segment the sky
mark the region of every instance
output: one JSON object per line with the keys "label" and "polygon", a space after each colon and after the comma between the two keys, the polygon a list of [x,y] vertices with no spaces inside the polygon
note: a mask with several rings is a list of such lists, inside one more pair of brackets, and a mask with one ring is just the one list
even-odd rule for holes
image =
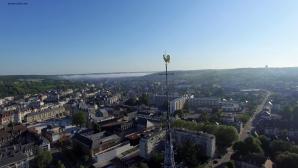
{"label": "sky", "polygon": [[[159,71],[164,69],[162,55],[165,51],[172,56],[169,70],[216,69],[250,67],[281,67],[298,66],[298,0],[292,0],[160,0],[20,0],[0,0],[0,75],[54,74],[98,73],[115,72]],[[12,2],[27,2],[23,5],[8,4]]]}

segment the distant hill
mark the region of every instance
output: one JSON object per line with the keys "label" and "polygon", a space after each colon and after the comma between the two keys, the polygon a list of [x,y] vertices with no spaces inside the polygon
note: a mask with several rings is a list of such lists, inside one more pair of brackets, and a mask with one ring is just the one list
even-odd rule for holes
{"label": "distant hill", "polygon": [[[202,70],[180,71],[171,71],[168,79],[177,80],[185,80],[193,84],[211,84],[216,83],[220,84],[224,86],[234,86],[246,88],[249,87],[266,88],[275,85],[285,86],[287,84],[293,84],[298,83],[298,67],[292,67],[288,68],[247,68],[231,69],[209,70]],[[145,76],[144,79],[151,80],[164,80],[163,72],[159,73],[155,73],[150,75]]]}
{"label": "distant hill", "polygon": [[55,76],[45,76],[37,75],[39,76],[33,75],[27,75],[23,76],[0,76],[0,98],[2,98],[8,96],[21,96],[27,94],[34,94],[43,92],[47,91],[51,89],[58,89],[77,88],[83,85],[82,84],[78,82],[73,82],[64,80],[60,80]]}

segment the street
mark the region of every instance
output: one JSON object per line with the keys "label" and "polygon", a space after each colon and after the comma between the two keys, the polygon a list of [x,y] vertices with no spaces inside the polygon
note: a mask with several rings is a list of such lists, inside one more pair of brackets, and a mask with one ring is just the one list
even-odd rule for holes
{"label": "street", "polygon": [[[242,141],[246,139],[249,135],[252,129],[254,128],[253,123],[254,120],[257,114],[261,112],[266,104],[272,92],[266,91],[267,92],[265,97],[261,104],[257,106],[255,113],[253,115],[245,125],[241,131],[239,135],[239,140]],[[210,161],[206,167],[210,167],[214,168],[215,167],[219,167],[224,163],[229,161],[233,152],[232,146],[228,148],[227,149],[227,153],[220,158],[221,159],[214,159]],[[215,160],[218,162],[215,165],[213,162]]]}

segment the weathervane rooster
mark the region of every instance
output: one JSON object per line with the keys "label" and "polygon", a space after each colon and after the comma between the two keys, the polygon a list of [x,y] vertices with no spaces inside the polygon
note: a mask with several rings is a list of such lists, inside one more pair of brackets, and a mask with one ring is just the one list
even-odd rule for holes
{"label": "weathervane rooster", "polygon": [[163,58],[166,64],[170,63],[170,55],[165,54],[164,53]]}

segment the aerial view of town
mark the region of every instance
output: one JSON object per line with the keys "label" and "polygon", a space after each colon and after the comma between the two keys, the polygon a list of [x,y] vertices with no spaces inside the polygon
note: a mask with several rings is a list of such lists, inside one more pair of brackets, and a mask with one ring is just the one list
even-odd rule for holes
{"label": "aerial view of town", "polygon": [[110,0],[71,1],[63,0],[1,0],[0,6],[0,168],[298,168],[298,21],[298,1],[254,0]]}

